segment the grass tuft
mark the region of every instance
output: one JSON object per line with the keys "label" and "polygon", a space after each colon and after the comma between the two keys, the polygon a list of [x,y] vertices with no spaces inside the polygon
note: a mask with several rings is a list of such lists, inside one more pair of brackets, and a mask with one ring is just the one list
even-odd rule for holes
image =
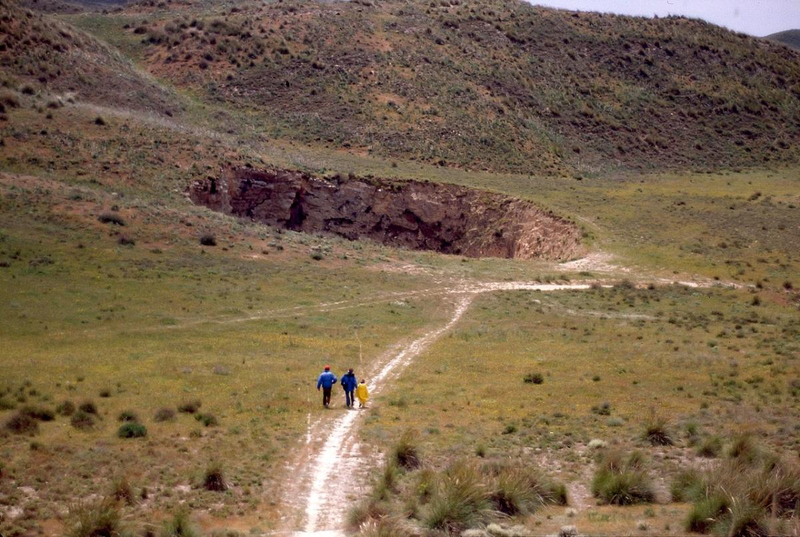
{"label": "grass tuft", "polygon": [[67,529],[66,533],[67,537],[115,537],[123,534],[124,530],[121,511],[113,498],[107,497],[96,501],[78,503],[70,508]]}
{"label": "grass tuft", "polygon": [[180,509],[174,514],[172,518],[165,522],[160,533],[160,537],[198,537],[201,535],[194,527],[191,523],[189,511],[186,509]]}
{"label": "grass tuft", "polygon": [[71,425],[77,429],[83,430],[87,430],[95,426],[95,418],[93,414],[88,413],[83,410],[77,410],[72,416],[70,421]]}
{"label": "grass tuft", "polygon": [[626,505],[641,503],[649,503],[655,500],[655,492],[649,476],[644,470],[642,457],[635,452],[628,456],[618,451],[608,451],[601,456],[592,484],[592,492],[603,504]]}
{"label": "grass tuft", "polygon": [[453,534],[458,534],[464,530],[486,522],[494,515],[488,489],[484,484],[479,470],[473,465],[463,462],[458,462],[445,472],[438,481],[435,492],[423,514],[423,523],[428,529],[444,531]]}
{"label": "grass tuft", "polygon": [[209,491],[214,491],[219,492],[227,490],[228,487],[224,477],[223,469],[220,463],[215,461],[210,463],[206,469],[203,476],[203,488]]}
{"label": "grass tuft", "polygon": [[404,432],[394,447],[391,456],[392,459],[399,467],[407,469],[414,469],[419,467],[421,463],[420,459],[418,442],[419,436],[416,431],[409,430]]}
{"label": "grass tuft", "polygon": [[5,424],[5,429],[15,434],[24,434],[33,435],[38,433],[39,427],[38,420],[37,420],[29,415],[20,411],[9,418]]}

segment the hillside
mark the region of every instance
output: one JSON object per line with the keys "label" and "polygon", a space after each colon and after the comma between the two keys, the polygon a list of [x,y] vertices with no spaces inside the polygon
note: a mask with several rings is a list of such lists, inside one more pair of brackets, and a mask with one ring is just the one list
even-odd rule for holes
{"label": "hillside", "polygon": [[154,75],[203,96],[204,100],[259,112],[270,119],[265,126],[273,135],[396,158],[413,158],[442,165],[508,171],[557,174],[622,169],[739,167],[797,159],[796,139],[800,130],[800,55],[777,45],[731,32],[700,21],[680,18],[650,19],[570,12],[533,7],[526,3],[492,1],[439,3],[390,1],[377,3],[282,2],[264,5],[243,3],[227,10],[188,3],[172,4],[167,11],[142,3],[130,7],[118,23],[131,37],[141,33],[144,64]]}
{"label": "hillside", "polygon": [[151,111],[170,115],[178,112],[182,106],[176,95],[140,71],[126,58],[111,46],[69,25],[43,14],[27,10],[8,0],[0,0],[0,70],[6,86],[21,86],[25,93],[37,93],[41,91],[63,94],[84,102],[126,109]]}
{"label": "hillside", "polygon": [[792,48],[800,50],[800,29],[794,29],[771,34],[765,38],[782,43]]}

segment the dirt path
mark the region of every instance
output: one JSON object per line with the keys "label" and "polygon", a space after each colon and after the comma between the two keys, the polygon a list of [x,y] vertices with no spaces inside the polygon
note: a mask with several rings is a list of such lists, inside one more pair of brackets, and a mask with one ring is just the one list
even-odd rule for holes
{"label": "dirt path", "polygon": [[[347,510],[367,491],[369,471],[377,458],[359,446],[356,435],[357,424],[366,413],[361,411],[346,411],[341,417],[310,424],[306,444],[292,468],[291,476],[294,484],[291,497],[305,502],[297,507],[303,510],[300,520],[288,522],[296,528],[303,527],[305,531],[298,531],[296,535],[342,536]],[[590,288],[590,284],[545,284],[533,282],[492,282],[457,286],[447,291],[457,298],[447,322],[427,332],[409,343],[397,346],[393,351],[378,359],[370,378],[372,395],[378,395],[390,381],[400,375],[407,366],[433,343],[457,324],[477,295],[489,292],[519,290],[550,292],[569,290],[584,290]],[[348,490],[342,486],[344,478],[352,485]]]}

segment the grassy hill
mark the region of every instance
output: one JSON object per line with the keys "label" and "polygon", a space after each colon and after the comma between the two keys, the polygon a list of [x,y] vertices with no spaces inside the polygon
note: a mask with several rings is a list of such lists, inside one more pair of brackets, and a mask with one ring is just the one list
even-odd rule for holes
{"label": "grassy hill", "polygon": [[645,19],[535,8],[524,2],[389,2],[285,2],[262,5],[245,3],[229,8],[207,3],[137,4],[105,22],[104,33],[129,47],[134,41],[143,66],[156,76],[189,91],[203,100],[256,113],[264,118],[263,129],[270,135],[400,159],[415,159],[447,166],[551,174],[627,169],[740,167],[797,159],[793,141],[800,131],[800,55],[785,48],[695,20],[680,18]]}
{"label": "grassy hill", "polygon": [[[44,90],[52,94],[60,94],[65,98],[125,109],[156,112],[162,114],[176,114],[183,108],[177,95],[140,70],[116,49],[76,28],[46,15],[25,9],[8,0],[1,0],[0,5],[0,62],[3,85],[24,88],[25,93],[34,94]],[[59,105],[54,101],[52,106]]]}
{"label": "grassy hill", "polygon": [[800,49],[800,30],[795,29],[793,30],[788,30],[772,34],[765,38],[782,43],[794,49]]}
{"label": "grassy hill", "polygon": [[[697,530],[728,535],[798,535],[800,412],[800,255],[800,176],[797,163],[797,52],[686,19],[647,20],[552,11],[515,3],[237,3],[148,1],[117,10],[43,15],[0,0],[0,378],[0,535],[258,535],[307,529],[310,494],[318,471],[336,468],[324,487],[336,503],[323,518],[345,518],[364,535],[489,535],[590,534],[682,535]],[[216,182],[230,168],[303,172],[318,185],[385,185],[413,178],[432,190],[444,183],[482,190],[464,201],[503,195],[545,208],[575,224],[587,257],[571,261],[471,258],[297,231],[196,206],[186,193],[191,184]],[[332,410],[322,408],[313,382],[325,363],[339,373],[352,366],[375,387],[366,410],[345,411],[338,389]],[[320,462],[333,434],[344,430],[352,443],[331,466]],[[494,221],[478,224],[499,240],[509,232]]]}

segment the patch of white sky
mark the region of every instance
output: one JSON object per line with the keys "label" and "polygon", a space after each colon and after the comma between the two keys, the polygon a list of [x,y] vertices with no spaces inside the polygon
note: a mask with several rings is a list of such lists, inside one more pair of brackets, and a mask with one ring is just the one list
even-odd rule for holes
{"label": "patch of white sky", "polygon": [[756,36],[763,36],[790,29],[800,29],[800,0],[529,0],[532,4],[580,11],[588,11],[650,17],[657,16],[680,15],[693,18],[698,18],[726,28]]}

